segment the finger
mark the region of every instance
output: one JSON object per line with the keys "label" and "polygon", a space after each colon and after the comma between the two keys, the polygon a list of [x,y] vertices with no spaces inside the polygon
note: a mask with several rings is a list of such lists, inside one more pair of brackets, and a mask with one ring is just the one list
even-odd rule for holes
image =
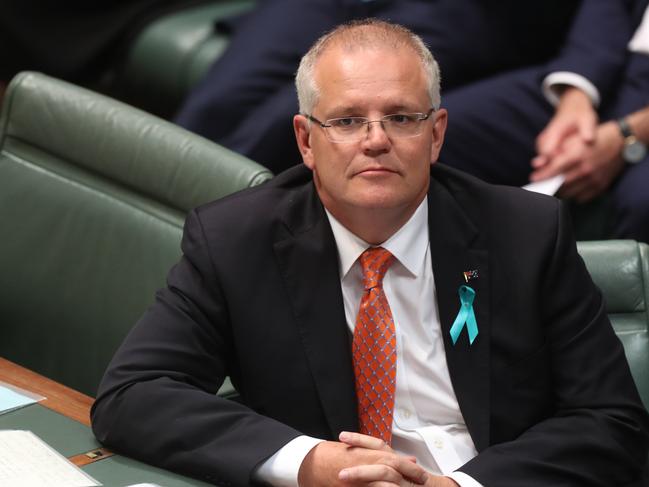
{"label": "finger", "polygon": [[579,129],[579,133],[582,138],[586,143],[590,144],[594,143],[596,136],[597,124],[597,120],[593,118],[588,118],[580,120]]}
{"label": "finger", "polygon": [[581,162],[582,151],[580,146],[574,145],[566,148],[560,153],[551,159],[548,164],[532,172],[530,176],[530,181],[537,181],[549,178],[570,171]]}
{"label": "finger", "polygon": [[550,122],[537,139],[537,145],[538,153],[542,155],[551,156],[557,152],[563,140],[576,131],[576,127],[570,124],[560,120],[555,120]]}
{"label": "finger", "polygon": [[375,464],[381,464],[389,466],[398,472],[403,476],[411,479],[418,484],[424,484],[427,477],[427,472],[420,466],[416,462],[415,457],[395,454],[391,448],[383,440],[359,433],[342,431],[339,435],[340,441],[350,446],[364,448],[371,450],[386,452],[375,460]]}
{"label": "finger", "polygon": [[340,471],[338,476],[339,480],[350,483],[366,483],[376,487],[381,486],[402,486],[413,487],[417,485],[424,485],[427,479],[415,480],[405,477],[395,470],[388,466],[380,465],[363,465],[348,467]]}
{"label": "finger", "polygon": [[555,176],[562,173],[561,167],[553,163],[534,171],[530,175],[530,181],[534,182],[544,180]]}
{"label": "finger", "polygon": [[582,181],[585,179],[585,175],[580,165],[576,165],[568,169],[564,174],[564,179],[563,188],[565,189],[574,186],[574,184]]}
{"label": "finger", "polygon": [[547,164],[549,162],[549,158],[546,156],[542,155],[538,155],[532,159],[531,162],[531,166],[536,169],[540,168]]}
{"label": "finger", "polygon": [[564,174],[564,181],[563,183],[557,192],[557,197],[571,199],[575,192],[581,184],[581,180],[583,176],[579,170],[576,168]]}
{"label": "finger", "polygon": [[353,483],[364,482],[364,483],[377,482],[386,482],[395,485],[400,485],[400,483],[403,479],[403,476],[387,465],[378,464],[376,465],[362,465],[350,467],[341,470],[338,475],[338,478],[342,481]]}
{"label": "finger", "polygon": [[551,150],[553,146],[553,142],[556,138],[553,134],[554,131],[549,128],[551,127],[546,127],[539,135],[536,140],[536,145],[537,151],[540,155],[547,156],[551,154]]}
{"label": "finger", "polygon": [[410,480],[417,485],[421,485],[425,484],[428,477],[428,472],[419,465],[411,461],[408,457],[397,455],[393,455],[393,457],[387,460],[387,464],[392,468],[398,472],[404,477]]}
{"label": "finger", "polygon": [[343,431],[339,435],[339,440],[344,443],[350,446],[360,447],[375,450],[392,452],[393,450],[381,439],[359,433]]}
{"label": "finger", "polygon": [[580,179],[576,179],[569,183],[564,183],[560,190],[558,194],[561,198],[574,199],[580,194],[587,189],[588,186],[586,182]]}

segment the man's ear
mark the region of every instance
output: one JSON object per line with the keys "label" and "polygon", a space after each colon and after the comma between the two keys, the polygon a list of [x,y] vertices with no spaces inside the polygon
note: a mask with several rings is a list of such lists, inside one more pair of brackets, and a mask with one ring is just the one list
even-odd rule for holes
{"label": "man's ear", "polygon": [[443,144],[445,132],[447,127],[448,119],[448,114],[447,110],[441,108],[432,114],[435,118],[433,122],[433,130],[431,144],[431,164],[437,161]]}
{"label": "man's ear", "polygon": [[298,147],[305,165],[311,169],[313,169],[313,158],[310,137],[310,124],[307,118],[302,115],[298,114],[293,117],[293,126]]}

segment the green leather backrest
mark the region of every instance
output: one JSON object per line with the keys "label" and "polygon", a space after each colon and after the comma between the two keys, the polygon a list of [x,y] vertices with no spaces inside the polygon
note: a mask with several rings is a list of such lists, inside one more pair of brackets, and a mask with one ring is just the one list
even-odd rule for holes
{"label": "green leather backrest", "polygon": [[602,291],[606,302],[606,309],[615,330],[622,342],[635,380],[645,405],[649,406],[649,337],[648,333],[649,313],[649,245],[629,240],[609,240],[605,241],[578,242],[578,250],[595,282]]}
{"label": "green leather backrest", "polygon": [[138,105],[166,117],[171,117],[190,90],[204,75],[217,58],[223,53],[229,42],[229,34],[216,30],[217,21],[251,10],[256,2],[252,0],[218,0],[172,12],[161,17],[145,27],[134,41],[126,57],[126,61],[118,74],[115,88],[122,98],[132,101]]}
{"label": "green leather backrest", "polygon": [[100,378],[117,346],[154,297],[155,290],[163,285],[166,272],[179,256],[183,219],[189,209],[237,190],[264,182],[272,176],[268,170],[207,140],[122,103],[38,73],[21,73],[12,81],[5,96],[0,117],[0,355],[93,396]]}

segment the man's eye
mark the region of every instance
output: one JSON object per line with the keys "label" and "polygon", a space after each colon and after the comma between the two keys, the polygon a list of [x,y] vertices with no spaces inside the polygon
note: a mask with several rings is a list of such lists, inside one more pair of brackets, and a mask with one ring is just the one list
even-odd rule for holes
{"label": "man's eye", "polygon": [[394,123],[400,125],[407,125],[413,123],[417,120],[416,116],[412,114],[394,114],[386,117],[389,122]]}
{"label": "man's eye", "polygon": [[350,117],[345,118],[341,118],[330,120],[330,126],[337,128],[348,128],[356,126],[361,123],[358,118]]}

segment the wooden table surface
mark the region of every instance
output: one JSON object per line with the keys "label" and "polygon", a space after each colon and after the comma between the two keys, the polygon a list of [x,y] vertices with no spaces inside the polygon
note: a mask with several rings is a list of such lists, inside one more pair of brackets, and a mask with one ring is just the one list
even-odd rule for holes
{"label": "wooden table surface", "polygon": [[[0,381],[16,386],[25,390],[46,397],[39,404],[78,422],[90,427],[90,408],[95,399],[45,377],[10,361],[0,357]],[[114,456],[110,450],[103,448],[98,448],[91,451],[78,454],[68,458],[71,462],[80,467]]]}
{"label": "wooden table surface", "polygon": [[94,399],[88,396],[5,359],[0,357],[0,380],[9,384],[46,397],[46,399],[40,402],[41,405],[64,415],[85,425],[90,427],[90,419],[89,412]]}

